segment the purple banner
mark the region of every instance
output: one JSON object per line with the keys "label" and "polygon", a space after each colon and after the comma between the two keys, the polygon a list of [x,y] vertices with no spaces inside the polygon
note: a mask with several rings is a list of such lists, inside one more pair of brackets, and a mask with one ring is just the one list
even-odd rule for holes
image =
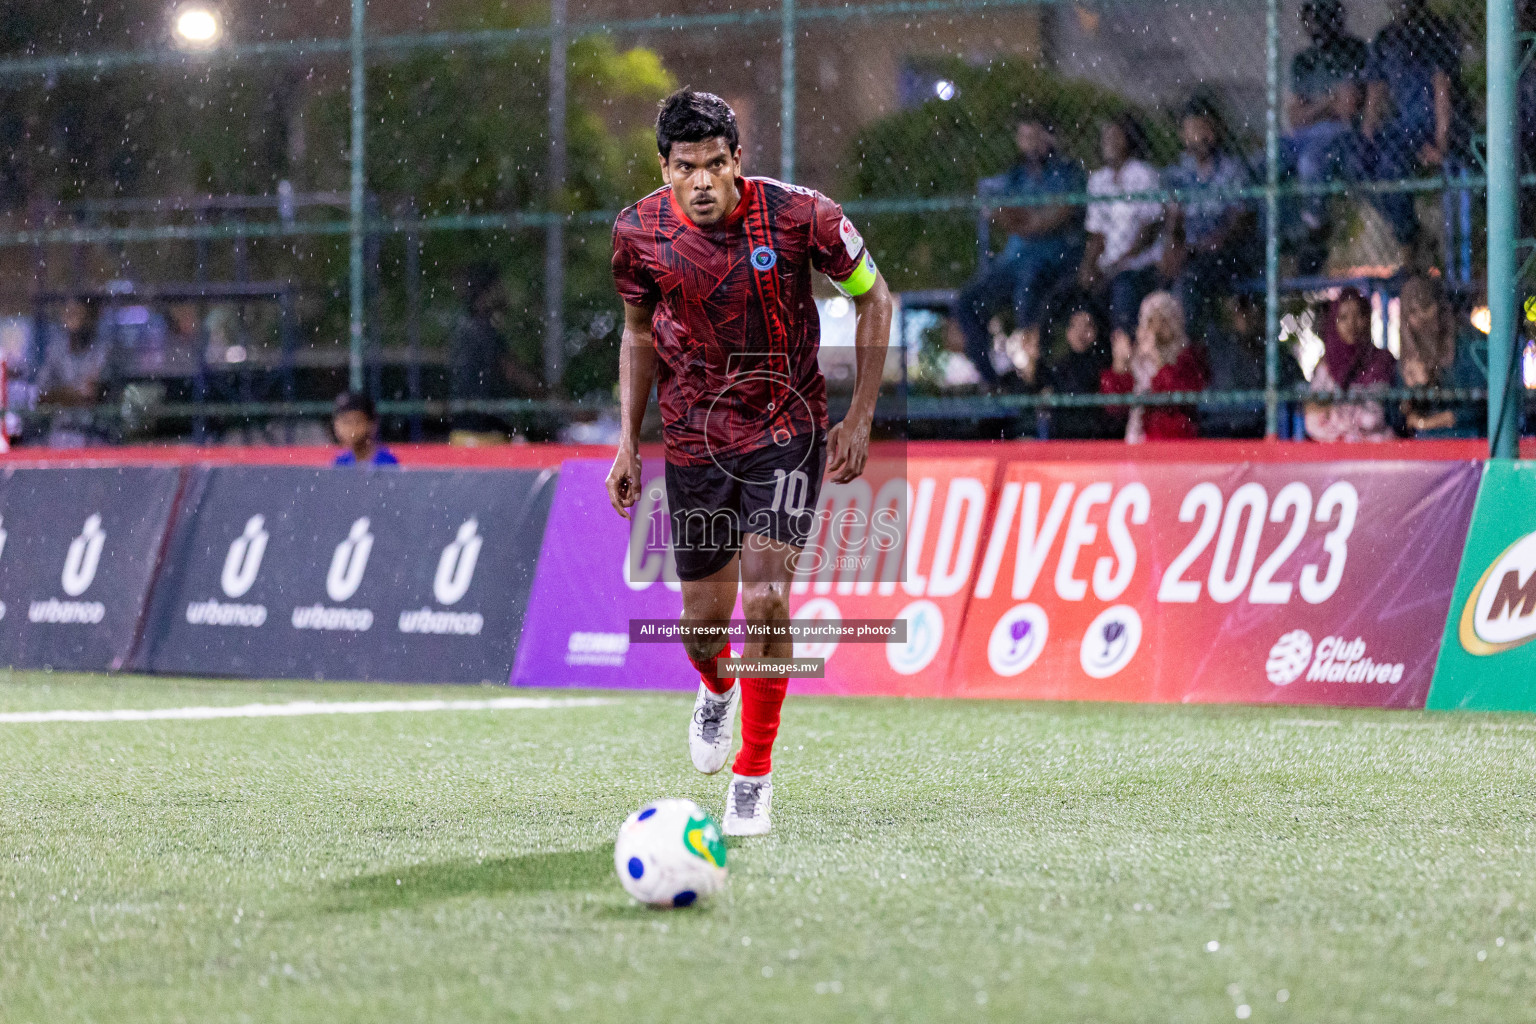
{"label": "purple banner", "polygon": [[699,679],[679,644],[630,644],[628,629],[630,618],[675,620],[681,613],[681,594],[669,548],[662,460],[647,460],[643,467],[644,491],[629,520],[622,519],[610,506],[604,482],[612,463],[601,460],[565,461],[550,514],[511,680],[515,686],[567,686],[694,690]]}

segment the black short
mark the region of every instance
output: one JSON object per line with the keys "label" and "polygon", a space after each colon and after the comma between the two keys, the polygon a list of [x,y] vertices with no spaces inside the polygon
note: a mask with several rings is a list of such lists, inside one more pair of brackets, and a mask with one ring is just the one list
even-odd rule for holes
{"label": "black short", "polygon": [[814,519],[826,458],[826,432],[818,431],[791,438],[782,445],[774,443],[740,455],[722,456],[702,465],[665,465],[665,475],[675,561],[679,580],[701,580],[721,570],[741,547],[742,533],[758,534],[799,548],[806,544]]}

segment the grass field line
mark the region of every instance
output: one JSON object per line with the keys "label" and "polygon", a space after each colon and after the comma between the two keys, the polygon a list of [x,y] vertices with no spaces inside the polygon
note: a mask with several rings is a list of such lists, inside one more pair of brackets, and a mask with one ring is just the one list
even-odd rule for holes
{"label": "grass field line", "polygon": [[0,724],[28,724],[58,722],[89,723],[171,720],[201,720],[243,718],[274,718],[322,715],[347,715],[410,712],[532,710],[586,707],[616,703],[606,698],[503,697],[474,700],[295,701],[281,704],[250,704],[230,706],[198,706],[146,709],[75,710],[71,709],[0,713]]}

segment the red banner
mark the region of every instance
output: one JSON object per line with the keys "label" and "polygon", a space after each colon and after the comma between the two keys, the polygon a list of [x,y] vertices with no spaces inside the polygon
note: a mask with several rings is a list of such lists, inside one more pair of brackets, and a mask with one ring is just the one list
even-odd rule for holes
{"label": "red banner", "polygon": [[945,693],[964,696],[1101,700],[1319,703],[1376,706],[1423,706],[1478,481],[1475,463],[1358,463],[1323,464],[1181,465],[1011,463],[1007,464],[978,564],[957,658]]}
{"label": "red banner", "polygon": [[794,692],[912,696],[937,695],[954,655],[985,528],[998,462],[994,458],[911,459],[873,459],[860,479],[846,485],[825,485],[819,502],[816,534],[811,538],[790,598],[793,619],[905,619],[908,639],[902,644],[844,642],[796,645],[796,656],[827,658],[825,679],[795,680]]}

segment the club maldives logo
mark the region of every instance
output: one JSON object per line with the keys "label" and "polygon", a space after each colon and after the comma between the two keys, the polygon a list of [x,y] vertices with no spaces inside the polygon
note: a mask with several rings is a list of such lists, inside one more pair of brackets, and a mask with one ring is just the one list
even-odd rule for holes
{"label": "club maldives logo", "polygon": [[751,262],[756,270],[763,272],[773,269],[777,261],[777,255],[774,250],[766,246],[760,246],[752,250],[750,257]]}
{"label": "club maldives logo", "polygon": [[1473,589],[1462,611],[1458,633],[1461,645],[1468,653],[1479,656],[1496,654],[1525,644],[1536,638],[1536,531],[1520,538],[1503,551],[1486,570]]}
{"label": "club maldives logo", "polygon": [[1305,629],[1295,629],[1281,636],[1271,649],[1266,664],[1266,675],[1270,682],[1279,685],[1287,685],[1300,678],[1310,663],[1313,650],[1313,639]]}
{"label": "club maldives logo", "polygon": [[1137,653],[1142,635],[1142,623],[1138,612],[1130,605],[1116,605],[1106,609],[1095,618],[1084,635],[1080,648],[1080,664],[1085,673],[1094,679],[1103,679],[1114,675],[1126,667]]}
{"label": "club maldives logo", "polygon": [[887,660],[893,670],[902,675],[913,675],[927,667],[937,655],[943,639],[944,624],[942,612],[936,604],[927,600],[918,600],[909,604],[898,613],[896,618],[907,620],[907,641],[903,644],[888,644],[886,648]]}
{"label": "club maldives logo", "polygon": [[1010,677],[1018,675],[1033,665],[1043,650],[1049,634],[1049,620],[1043,608],[1033,603],[1018,604],[1000,617],[990,634],[987,651],[989,665],[999,676]]}
{"label": "club maldives logo", "polygon": [[1315,643],[1309,633],[1302,629],[1295,629],[1281,636],[1270,650],[1266,663],[1266,675],[1270,682],[1278,686],[1288,685],[1304,677],[1309,682],[1333,682],[1395,684],[1400,682],[1405,672],[1405,663],[1379,662],[1368,656],[1366,641],[1359,636],[1349,641],[1342,635],[1326,636]]}

